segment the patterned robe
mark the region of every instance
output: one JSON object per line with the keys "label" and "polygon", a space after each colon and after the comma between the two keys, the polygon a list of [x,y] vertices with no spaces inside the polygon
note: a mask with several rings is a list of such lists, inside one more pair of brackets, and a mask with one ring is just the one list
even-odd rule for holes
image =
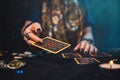
{"label": "patterned robe", "polygon": [[[87,3],[86,0],[79,0],[79,3],[78,0],[44,0],[42,4],[44,5],[42,5],[41,18],[41,23],[43,30],[41,34],[44,37],[48,36],[51,37],[67,42],[73,45],[76,45],[79,41],[81,38],[83,34],[84,36],[84,29],[85,27],[90,25],[89,23],[91,18],[90,19],[87,17],[92,17],[88,15],[90,15],[88,8],[90,8],[85,4]],[[36,13],[39,12],[38,8],[36,9],[35,10]],[[38,18],[38,16],[35,17],[32,17],[32,19]],[[35,16],[35,12],[34,15]],[[36,23],[36,20],[35,21]]]}

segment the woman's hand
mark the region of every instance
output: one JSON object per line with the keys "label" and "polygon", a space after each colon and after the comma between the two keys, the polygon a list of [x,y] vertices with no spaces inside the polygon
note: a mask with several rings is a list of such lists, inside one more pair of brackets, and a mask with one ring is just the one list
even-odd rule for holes
{"label": "woman's hand", "polygon": [[32,45],[33,42],[39,42],[37,41],[41,42],[44,41],[40,38],[39,37],[39,36],[42,31],[41,25],[39,23],[35,22],[31,24],[26,28],[24,26],[22,30],[22,34],[24,38],[24,40],[29,44],[27,45]]}
{"label": "woman's hand", "polygon": [[97,53],[98,49],[96,48],[94,44],[95,44],[94,41],[91,27],[89,26],[84,29],[84,34],[81,41],[80,41],[74,49],[74,51],[80,50],[81,51],[84,53],[91,53],[89,54],[93,53]]}
{"label": "woman's hand", "polygon": [[79,43],[78,44],[74,49],[74,51],[80,50],[80,52],[87,53],[97,53],[98,50],[97,49],[94,45],[95,44],[93,44],[86,40],[83,40]]}

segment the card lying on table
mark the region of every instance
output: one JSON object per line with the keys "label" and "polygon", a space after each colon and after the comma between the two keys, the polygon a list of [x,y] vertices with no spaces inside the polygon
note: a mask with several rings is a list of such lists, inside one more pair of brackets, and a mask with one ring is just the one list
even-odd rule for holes
{"label": "card lying on table", "polygon": [[100,61],[94,58],[74,58],[75,62],[78,64],[85,64],[96,63],[100,63]]}
{"label": "card lying on table", "polygon": [[112,55],[105,52],[100,52],[102,53],[90,53],[89,55],[93,57],[111,57]]}
{"label": "card lying on table", "polygon": [[63,58],[81,58],[82,56],[78,53],[66,52],[68,53],[63,53],[61,54]]}
{"label": "card lying on table", "polygon": [[39,42],[36,42],[32,44],[34,46],[49,52],[52,53],[56,54],[60,52],[61,51],[62,51],[67,48],[71,46],[72,45],[65,42],[58,40],[50,37],[46,37],[44,38],[43,39],[43,43]]}

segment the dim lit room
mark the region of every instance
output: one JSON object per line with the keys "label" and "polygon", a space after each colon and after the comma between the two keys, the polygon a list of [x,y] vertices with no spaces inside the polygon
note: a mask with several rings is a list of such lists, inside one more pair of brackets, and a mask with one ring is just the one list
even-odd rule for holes
{"label": "dim lit room", "polygon": [[120,0],[10,0],[4,1],[6,0],[1,0],[0,3],[0,61],[0,80],[100,80],[120,80],[119,73],[120,75]]}

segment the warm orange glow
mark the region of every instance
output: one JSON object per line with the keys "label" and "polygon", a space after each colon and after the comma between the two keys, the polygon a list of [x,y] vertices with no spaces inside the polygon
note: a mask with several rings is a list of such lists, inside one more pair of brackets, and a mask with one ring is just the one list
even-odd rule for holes
{"label": "warm orange glow", "polygon": [[111,65],[115,64],[114,63],[113,60],[110,60],[109,63]]}
{"label": "warm orange glow", "polygon": [[114,63],[113,60],[110,60],[109,62],[110,68],[111,70]]}

